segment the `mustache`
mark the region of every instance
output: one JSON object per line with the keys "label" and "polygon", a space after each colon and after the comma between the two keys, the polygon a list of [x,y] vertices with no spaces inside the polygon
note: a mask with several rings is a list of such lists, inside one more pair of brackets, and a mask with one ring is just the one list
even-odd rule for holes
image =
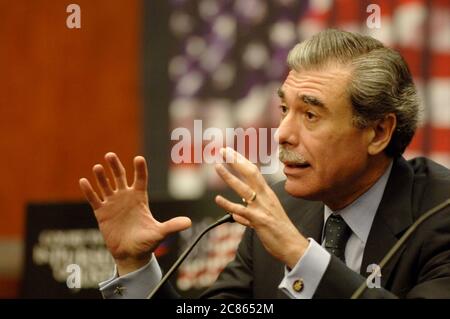
{"label": "mustache", "polygon": [[278,156],[280,161],[283,162],[287,162],[293,164],[303,164],[307,163],[306,159],[301,155],[293,151],[286,149],[283,145],[279,145],[279,152]]}

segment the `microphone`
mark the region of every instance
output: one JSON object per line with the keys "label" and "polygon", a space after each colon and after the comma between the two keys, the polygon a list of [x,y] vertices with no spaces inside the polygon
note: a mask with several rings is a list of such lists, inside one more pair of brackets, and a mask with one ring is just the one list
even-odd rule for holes
{"label": "microphone", "polygon": [[229,222],[235,222],[231,214],[228,213],[209,226],[199,234],[192,244],[188,247],[176,261],[165,275],[158,284],[153,290],[145,299],[152,299],[158,291],[166,282],[175,270],[177,270],[180,265],[185,259],[192,250],[203,236],[212,229],[222,224]]}
{"label": "microphone", "polygon": [[[403,245],[422,223],[432,216],[441,211],[445,208],[450,205],[450,199],[449,199],[429,210],[418,219],[404,234],[399,240],[388,252],[375,270],[374,275],[378,275],[383,267],[387,264],[398,251],[402,245]],[[364,281],[351,297],[351,299],[356,299],[360,298],[367,288],[367,281]]]}

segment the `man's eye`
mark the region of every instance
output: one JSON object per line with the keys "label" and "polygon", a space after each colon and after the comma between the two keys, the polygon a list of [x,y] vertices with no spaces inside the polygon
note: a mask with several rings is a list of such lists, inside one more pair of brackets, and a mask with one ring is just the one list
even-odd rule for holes
{"label": "man's eye", "polygon": [[288,109],[285,105],[280,105],[280,109],[282,114],[285,115],[287,113]]}
{"label": "man's eye", "polygon": [[315,120],[317,117],[314,113],[310,112],[306,112],[305,115],[308,120]]}

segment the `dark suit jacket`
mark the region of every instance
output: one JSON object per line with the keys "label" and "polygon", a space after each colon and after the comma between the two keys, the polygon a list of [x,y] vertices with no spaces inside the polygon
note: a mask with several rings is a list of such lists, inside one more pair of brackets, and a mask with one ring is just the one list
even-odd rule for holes
{"label": "dark suit jacket", "polygon": [[[416,220],[425,212],[450,197],[450,171],[428,159],[420,158],[408,162],[402,158],[395,160],[385,191],[373,222],[364,253],[361,268],[361,274],[354,272],[337,258],[333,256],[313,298],[349,298],[352,294],[365,280],[367,266],[373,263],[378,264],[388,251],[412,224]],[[450,298],[450,208],[448,207],[421,225],[390,262],[382,271],[381,283],[382,288],[367,289],[361,298]],[[202,295],[207,298],[288,298],[278,287],[284,276],[284,265],[267,253],[253,230],[248,227],[238,248],[235,259],[223,270],[215,284]],[[313,238],[320,243],[323,224],[324,203],[304,200],[292,197],[284,191],[284,182],[275,185],[274,189],[284,208],[292,221],[304,236]]]}

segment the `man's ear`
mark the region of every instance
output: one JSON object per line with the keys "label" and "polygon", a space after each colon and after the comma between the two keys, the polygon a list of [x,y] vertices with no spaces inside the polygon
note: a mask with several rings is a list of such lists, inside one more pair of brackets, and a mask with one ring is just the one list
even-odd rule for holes
{"label": "man's ear", "polygon": [[382,152],[388,145],[396,128],[396,115],[393,113],[388,113],[383,119],[375,121],[370,128],[371,131],[369,135],[368,153],[371,155],[376,155]]}

